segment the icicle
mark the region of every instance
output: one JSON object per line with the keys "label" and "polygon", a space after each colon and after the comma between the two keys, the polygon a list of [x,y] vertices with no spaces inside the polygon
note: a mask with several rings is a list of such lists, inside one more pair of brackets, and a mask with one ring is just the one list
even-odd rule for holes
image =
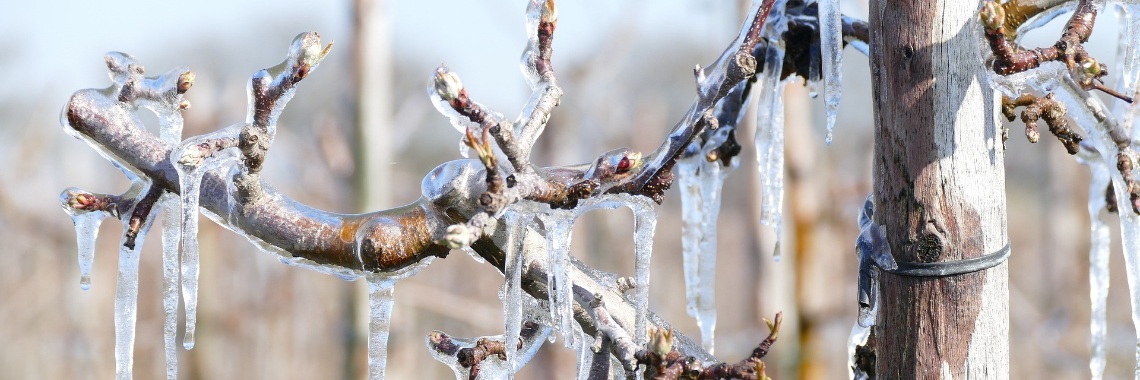
{"label": "icicle", "polygon": [[513,378],[516,371],[520,368],[517,364],[517,345],[512,343],[519,340],[523,316],[523,296],[521,286],[521,280],[524,262],[522,247],[528,223],[533,216],[508,209],[504,215],[508,236],[507,250],[505,256],[504,274],[506,278],[504,303],[505,339],[504,337],[507,361],[507,378]]}
{"label": "icicle", "polygon": [[758,97],[759,104],[755,137],[758,165],[761,175],[761,223],[774,227],[776,242],[773,254],[774,259],[778,261],[780,257],[780,246],[783,194],[783,112],[783,101],[784,83],[780,79],[785,52],[781,36],[787,27],[783,11],[785,1],[777,0],[768,18],[768,23],[765,28],[765,34],[769,42],[762,79],[756,88],[760,89]]}
{"label": "icicle", "polygon": [[716,321],[715,294],[715,272],[717,235],[716,222],[719,214],[721,188],[728,172],[722,168],[718,161],[708,162],[703,154],[695,154],[677,162],[676,169],[682,197],[682,244],[684,271],[686,280],[687,309],[689,314],[696,319],[702,335],[702,346],[706,351],[713,352]]}
{"label": "icicle", "polygon": [[570,250],[570,241],[575,216],[572,212],[553,209],[551,213],[543,215],[543,223],[547,230],[547,247],[550,270],[548,284],[553,284],[550,292],[551,317],[563,337],[565,346],[572,349],[577,347],[579,343],[575,331],[576,324],[573,318],[573,307],[572,282],[568,276],[571,271]]}
{"label": "icicle", "polygon": [[842,74],[842,17],[839,0],[818,0],[818,16],[820,28],[820,40],[823,75],[823,79],[825,86],[825,100],[827,112],[827,126],[826,143],[830,146],[833,136],[833,132],[841,96]]}
{"label": "icicle", "polygon": [[582,332],[579,337],[582,343],[578,348],[576,352],[577,363],[575,380],[589,380],[592,352],[591,347],[594,342],[594,338]]}
{"label": "icicle", "polygon": [[[758,130],[756,143],[761,174],[761,223],[774,227],[777,242],[773,251],[773,258],[778,261],[780,257],[780,240],[782,232],[783,174],[784,143],[783,138],[783,82],[778,82],[772,87],[773,94],[760,96],[763,101],[766,96],[770,102],[760,108],[768,111],[757,112],[766,118],[757,123]],[[761,131],[762,125],[767,125],[767,129]],[[762,123],[765,119],[770,123]]]}
{"label": "icicle", "polygon": [[[413,276],[432,262],[434,258],[428,257],[409,266],[390,272],[369,273],[364,276],[368,284],[370,317],[368,346],[369,380],[384,380],[386,367],[387,345],[391,323],[394,287],[397,282],[406,278]],[[354,251],[357,258],[362,257],[361,247],[372,244],[366,242],[371,232],[377,230],[376,224],[388,222],[383,218],[377,218],[358,227],[354,242]]]}
{"label": "icicle", "polygon": [[627,196],[625,200],[634,215],[635,228],[634,235],[635,267],[635,280],[636,286],[634,300],[636,311],[636,317],[634,333],[634,342],[639,346],[646,344],[648,340],[648,310],[651,256],[656,223],[656,217],[651,200],[645,197]]}
{"label": "icicle", "polygon": [[68,188],[61,193],[59,198],[64,211],[68,213],[72,220],[76,231],[78,264],[80,275],[80,287],[84,290],[89,290],[91,286],[91,272],[94,256],[95,244],[100,225],[104,219],[113,216],[109,213],[104,211],[94,211],[78,210],[70,206],[70,199],[76,195],[85,192],[76,188]]}
{"label": "icicle", "polygon": [[199,259],[197,232],[200,187],[203,176],[210,171],[237,162],[241,152],[236,148],[222,149],[202,158],[198,144],[207,144],[212,140],[223,138],[236,138],[244,125],[239,124],[205,135],[189,138],[176,149],[172,150],[170,158],[178,174],[181,198],[181,243],[182,249],[181,270],[182,293],[186,318],[186,328],[183,344],[186,350],[193,349],[195,338]]}
{"label": "icicle", "polygon": [[1105,366],[1106,306],[1109,283],[1109,270],[1110,230],[1101,215],[1106,211],[1106,201],[1103,193],[1109,183],[1109,167],[1097,156],[1086,150],[1079,152],[1078,159],[1089,168],[1092,173],[1089,188],[1088,210],[1090,219],[1090,295],[1092,307],[1090,330],[1091,330],[1091,356],[1089,365],[1093,379],[1102,379]]}
{"label": "icicle", "polygon": [[1117,101],[1114,114],[1123,116],[1121,124],[1126,130],[1131,130],[1131,134],[1134,140],[1140,137],[1140,128],[1136,127],[1140,113],[1140,94],[1140,3],[1133,2],[1128,4],[1118,4],[1120,26],[1117,55],[1117,62],[1113,67],[1112,73],[1119,75],[1115,81],[1117,83],[1116,88],[1119,92],[1134,99],[1132,103]]}
{"label": "icicle", "polygon": [[[1132,316],[1134,327],[1140,326],[1140,217],[1130,210],[1130,197],[1128,187],[1115,165],[1107,164],[1116,162],[1116,155],[1121,152],[1109,135],[1109,131],[1117,127],[1117,121],[1107,114],[1105,105],[1095,96],[1084,91],[1067,75],[1047,77],[1043,85],[1035,88],[1040,91],[1054,90],[1059,100],[1065,103],[1068,115],[1089,134],[1084,141],[1093,145],[1101,155],[1101,165],[1107,165],[1116,195],[1119,205],[1117,214],[1120,222],[1123,249],[1128,283],[1131,297]],[[1135,376],[1140,379],[1140,339],[1136,346],[1136,359]]]}
{"label": "icicle", "polygon": [[166,193],[159,203],[162,210],[163,225],[162,234],[163,258],[163,306],[165,315],[164,324],[164,339],[167,369],[167,378],[171,380],[177,379],[177,358],[176,341],[178,317],[179,289],[179,261],[178,252],[181,232],[180,201],[176,195]]}
{"label": "icicle", "polygon": [[[148,231],[156,213],[150,211],[138,227],[138,232],[133,241],[133,247],[128,247],[128,242],[130,238],[126,232],[131,228],[131,217],[123,216],[123,225],[124,233],[120,243],[119,269],[116,289],[115,312],[115,338],[116,378],[122,380],[132,378],[135,328],[137,316],[138,277],[139,259],[145,236]],[[136,182],[131,188],[141,188],[140,194],[145,194],[149,184]],[[143,195],[135,198],[136,205]]]}
{"label": "icicle", "polygon": [[368,360],[369,366],[368,375],[370,380],[380,380],[385,378],[387,347],[390,328],[391,313],[393,304],[394,282],[378,276],[368,276],[370,318],[368,344]]}

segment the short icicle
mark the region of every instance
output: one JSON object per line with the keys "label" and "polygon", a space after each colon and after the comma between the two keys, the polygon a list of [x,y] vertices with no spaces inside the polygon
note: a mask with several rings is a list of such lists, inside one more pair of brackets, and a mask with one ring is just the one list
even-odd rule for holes
{"label": "short icicle", "polygon": [[91,273],[94,257],[94,250],[100,226],[104,219],[111,217],[109,213],[102,211],[89,211],[73,209],[69,204],[71,198],[77,194],[85,192],[76,188],[70,188],[63,191],[60,196],[60,201],[64,211],[68,213],[72,220],[76,231],[78,266],[80,274],[80,289],[89,290],[91,286]]}
{"label": "short icicle", "polygon": [[385,378],[387,346],[391,324],[391,319],[394,296],[394,281],[388,278],[373,275],[368,277],[369,303],[370,316],[368,342],[368,379],[373,380],[381,380]]}
{"label": "short icicle", "polygon": [[550,293],[551,317],[563,337],[565,346],[569,348],[576,348],[578,344],[573,315],[573,301],[572,288],[573,284],[569,277],[571,269],[571,262],[569,258],[571,236],[575,215],[571,212],[559,210],[554,210],[543,219],[547,230],[547,238],[549,261],[551,276],[549,284],[553,284]]}

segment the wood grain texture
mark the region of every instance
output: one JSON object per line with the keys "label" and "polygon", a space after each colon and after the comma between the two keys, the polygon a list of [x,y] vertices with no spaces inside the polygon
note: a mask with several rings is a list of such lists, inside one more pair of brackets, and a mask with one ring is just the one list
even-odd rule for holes
{"label": "wood grain texture", "polygon": [[[876,137],[874,161],[876,222],[887,227],[889,242],[897,262],[940,262],[975,257],[998,250],[1007,243],[1003,155],[993,92],[986,83],[977,40],[976,1],[919,0],[871,2],[871,68],[875,99]],[[1008,378],[1008,303],[1006,263],[989,270],[945,278],[921,278],[882,275],[882,307],[874,333],[877,347],[875,370],[879,378]]]}

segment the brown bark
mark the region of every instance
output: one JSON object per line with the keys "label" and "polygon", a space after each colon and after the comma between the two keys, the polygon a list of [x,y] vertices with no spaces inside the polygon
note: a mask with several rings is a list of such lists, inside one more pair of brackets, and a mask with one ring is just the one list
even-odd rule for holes
{"label": "brown bark", "polygon": [[[874,161],[876,222],[886,227],[892,253],[898,262],[943,262],[981,256],[998,250],[1008,242],[1006,232],[1003,151],[994,113],[994,94],[987,84],[976,44],[978,2],[923,0],[905,2],[880,0],[871,3],[871,67],[875,99],[876,136]],[[877,351],[875,371],[880,378],[1008,378],[1008,300],[1006,263],[991,269],[949,277],[906,277],[883,273],[882,302],[874,337]]]}

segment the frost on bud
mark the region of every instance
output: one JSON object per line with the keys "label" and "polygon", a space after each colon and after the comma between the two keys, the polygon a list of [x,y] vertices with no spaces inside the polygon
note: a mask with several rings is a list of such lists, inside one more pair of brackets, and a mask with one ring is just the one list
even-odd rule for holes
{"label": "frost on bud", "polygon": [[434,88],[437,94],[444,100],[449,102],[459,97],[463,87],[460,79],[457,73],[449,71],[445,66],[441,66],[436,69],[435,75],[433,77]]}
{"label": "frost on bud", "polygon": [[470,246],[472,244],[480,237],[480,232],[465,224],[450,225],[446,230],[446,233],[439,243],[451,249],[457,249]]}
{"label": "frost on bud", "polygon": [[118,216],[117,210],[116,206],[108,196],[95,194],[73,187],[64,190],[60,195],[59,199],[62,206],[67,213],[73,216],[93,211],[105,211],[116,217]]}
{"label": "frost on bud", "polygon": [[994,1],[984,1],[980,14],[981,20],[987,30],[996,30],[1000,28],[1004,25],[1005,17],[1004,9],[1001,5]]}
{"label": "frost on bud", "polygon": [[1102,65],[1095,59],[1091,57],[1086,57],[1080,61],[1080,66],[1084,74],[1088,75],[1090,77],[1095,78],[1101,76],[1103,72]]}
{"label": "frost on bud", "polygon": [[664,357],[672,351],[673,341],[673,333],[672,329],[662,329],[654,327],[650,327],[649,332],[649,336],[648,349],[660,356]]}
{"label": "frost on bud", "polygon": [[178,161],[179,164],[188,167],[197,167],[201,165],[209,154],[210,148],[208,142],[187,147],[184,150]]}
{"label": "frost on bud", "polygon": [[545,0],[541,10],[541,21],[545,23],[557,24],[558,18],[557,10],[553,0]]}
{"label": "frost on bud", "polygon": [[186,71],[178,77],[177,88],[177,94],[183,94],[191,88],[195,79],[195,74],[190,71]]}
{"label": "frost on bud", "polygon": [[314,32],[308,32],[300,34],[296,37],[290,47],[289,53],[289,57],[297,60],[298,63],[310,66],[316,66],[330,51],[334,43],[330,43],[322,49],[320,37],[318,33]]}
{"label": "frost on bud", "polygon": [[597,159],[594,164],[586,173],[585,178],[606,181],[620,179],[630,174],[643,164],[641,153],[627,148],[619,148],[604,154]]}

